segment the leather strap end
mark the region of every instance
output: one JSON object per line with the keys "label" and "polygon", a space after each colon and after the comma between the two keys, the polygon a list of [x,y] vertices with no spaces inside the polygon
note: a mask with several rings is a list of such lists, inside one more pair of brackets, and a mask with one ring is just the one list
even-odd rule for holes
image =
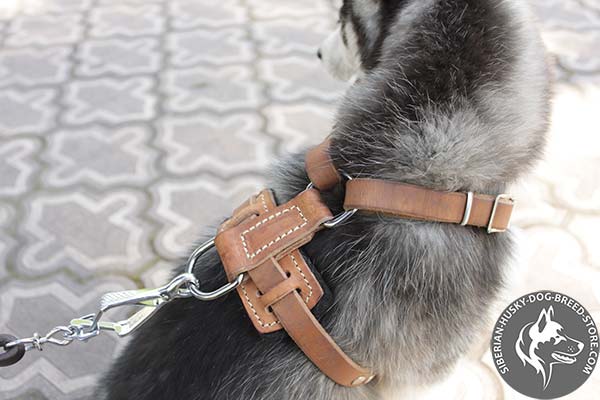
{"label": "leather strap end", "polygon": [[[272,304],[273,312],[289,335],[312,362],[326,375],[335,382],[343,386],[352,387],[364,385],[373,379],[373,373],[357,364],[339,347],[314,316],[303,300],[300,294],[293,290]],[[280,283],[288,281],[282,267],[274,258],[270,258],[257,268],[249,272],[250,277],[254,280],[260,290],[268,292],[272,290],[285,291],[286,287],[278,287]]]}
{"label": "leather strap end", "polygon": [[325,191],[330,189],[337,185],[341,181],[341,177],[334,165],[331,159],[329,151],[331,140],[327,139],[319,145],[308,151],[305,158],[305,168],[309,178],[315,187],[321,190]]}

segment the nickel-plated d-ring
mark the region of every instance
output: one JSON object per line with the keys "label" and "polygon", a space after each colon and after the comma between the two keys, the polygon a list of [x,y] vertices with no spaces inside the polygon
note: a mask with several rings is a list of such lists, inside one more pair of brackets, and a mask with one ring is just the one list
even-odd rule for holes
{"label": "nickel-plated d-ring", "polygon": [[[244,274],[242,273],[237,276],[233,281],[223,286],[216,290],[209,292],[203,292],[196,284],[189,284],[188,288],[193,296],[200,300],[209,301],[217,299],[236,289],[242,282],[244,278]],[[197,260],[209,250],[215,246],[215,238],[212,238],[195,249],[188,259],[186,272],[192,273]]]}
{"label": "nickel-plated d-ring", "polygon": [[[324,223],[323,224],[324,227],[329,229],[334,228],[343,223],[352,217],[359,209],[350,209],[352,210],[347,210],[337,215],[331,220]],[[349,175],[349,174],[345,172],[340,170],[339,172],[348,182],[354,179]],[[305,190],[313,189],[314,184],[310,181]]]}

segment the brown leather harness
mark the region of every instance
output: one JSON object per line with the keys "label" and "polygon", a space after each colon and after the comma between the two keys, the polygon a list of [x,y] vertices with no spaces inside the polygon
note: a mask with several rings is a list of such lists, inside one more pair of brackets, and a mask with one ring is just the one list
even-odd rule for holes
{"label": "brown leather harness", "polygon": [[383,214],[403,218],[486,227],[489,233],[502,232],[508,228],[514,201],[505,195],[491,196],[468,193],[434,191],[423,187],[375,179],[349,179],[346,183],[346,191],[344,204],[345,214],[335,217],[321,199],[320,191],[328,190],[342,182],[342,178],[331,160],[329,153],[330,142],[327,140],[306,154],[306,171],[312,183],[307,189],[285,204],[277,205],[270,190],[265,190],[252,197],[235,210],[231,218],[221,225],[215,244],[230,282],[243,278],[237,290],[245,309],[258,332],[268,333],[284,329],[311,361],[327,376],[338,384],[350,387],[360,386],[371,381],[376,376],[373,372],[358,365],[342,350],[320,324],[311,311],[323,295],[323,290],[305,260],[299,249],[311,240],[318,231],[341,221],[357,210]]}

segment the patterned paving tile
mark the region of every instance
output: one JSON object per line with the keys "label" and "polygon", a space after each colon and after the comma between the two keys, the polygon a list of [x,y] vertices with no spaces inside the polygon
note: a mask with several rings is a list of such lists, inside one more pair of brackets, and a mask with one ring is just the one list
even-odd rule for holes
{"label": "patterned paving tile", "polygon": [[[570,231],[574,233],[584,248],[586,261],[595,266],[600,268],[600,246],[598,246],[598,229],[600,222],[600,215],[591,217],[587,215],[578,215],[573,218],[568,227]],[[600,279],[600,275],[596,275],[596,279]]]}
{"label": "patterned paving tile", "polygon": [[49,145],[45,159],[50,167],[45,172],[43,182],[52,187],[62,187],[77,184],[87,184],[99,187],[108,187],[112,185],[143,185],[155,176],[153,164],[158,154],[147,144],[150,140],[151,132],[147,127],[134,125],[115,129],[109,129],[96,126],[83,128],[78,130],[62,130],[54,133],[53,140]]}
{"label": "patterned paving tile", "polygon": [[101,5],[106,5],[111,6],[125,4],[130,4],[135,5],[146,4],[165,3],[169,1],[170,0],[97,0],[98,4]]}
{"label": "patterned paving tile", "polygon": [[178,263],[174,262],[165,261],[161,260],[154,265],[143,273],[140,278],[144,285],[144,287],[158,287],[166,284],[173,276],[173,267]]}
{"label": "patterned paving tile", "polygon": [[328,102],[333,102],[339,99],[345,84],[339,82],[328,76],[320,64],[316,56],[308,57],[290,56],[282,58],[263,59],[258,62],[259,74],[260,78],[270,85],[270,93],[273,99],[277,101],[296,101],[306,97],[318,98]]}
{"label": "patterned paving tile", "polygon": [[307,101],[302,101],[291,105],[273,104],[265,108],[264,112],[269,122],[268,127],[268,132],[282,140],[283,146],[282,152],[290,153],[297,152],[311,145],[318,144],[331,130],[332,122],[335,109],[333,105],[317,104]]}
{"label": "patterned paving tile", "polygon": [[304,53],[310,56],[314,56],[321,42],[333,29],[332,19],[325,16],[317,16],[299,19],[297,18],[280,18],[271,20],[259,21],[252,25],[254,38],[258,44],[260,50],[263,55],[272,56],[288,55],[294,52],[299,52]]}
{"label": "patterned paving tile", "polygon": [[243,62],[250,62],[254,57],[253,46],[244,30],[240,28],[230,28],[232,29],[212,30],[197,30],[186,32],[178,32],[167,35],[167,47],[170,54],[171,65],[177,67],[188,67],[195,66],[202,63],[208,63],[216,65],[224,65]]}
{"label": "patterned paving tile", "polygon": [[17,243],[8,233],[9,228],[15,225],[15,210],[10,206],[1,202],[0,203],[0,280],[6,277],[8,273],[7,266],[9,252],[13,250]]}
{"label": "patterned paving tile", "polygon": [[168,3],[169,11],[172,20],[171,24],[174,29],[188,29],[202,27],[220,27],[234,25],[242,25],[248,22],[246,9],[242,5],[241,0],[206,0],[202,2],[191,0],[173,0]]}
{"label": "patterned paving tile", "polygon": [[116,80],[109,77],[90,81],[72,81],[66,86],[65,103],[68,108],[63,117],[66,123],[77,125],[98,122],[115,123],[113,124],[141,121],[151,119],[155,116],[157,99],[152,90],[155,84],[151,78],[134,78],[123,80]]}
{"label": "patterned paving tile", "polygon": [[31,189],[31,179],[33,174],[39,167],[33,159],[33,155],[39,150],[39,143],[32,139],[24,138],[0,142],[0,198],[10,198],[25,193]]}
{"label": "patterned paving tile", "polygon": [[[92,0],[21,0],[20,3],[21,13],[29,15],[34,15],[52,13],[66,13],[86,10],[92,5]],[[10,2],[19,2],[15,0],[8,0]]]}
{"label": "patterned paving tile", "polygon": [[566,68],[575,72],[600,72],[600,54],[596,51],[600,46],[600,27],[595,31],[591,31],[584,34],[578,32],[562,30],[558,31],[548,31],[543,34],[546,43],[549,50],[557,55],[560,64]]}
{"label": "patterned paving tile", "polygon": [[71,52],[70,47],[60,46],[40,49],[23,48],[6,50],[0,54],[0,86],[17,85],[30,86],[52,84],[59,84],[66,81],[68,78],[71,65],[68,59]]}
{"label": "patterned paving tile", "polygon": [[44,46],[74,43],[81,39],[83,28],[81,24],[81,15],[77,14],[62,14],[60,15],[20,16],[13,19],[9,27],[5,44],[8,46],[26,46],[35,45]]}
{"label": "patterned paving tile", "polygon": [[108,7],[99,7],[92,10],[90,14],[89,21],[91,25],[90,32],[90,36],[95,37],[102,38],[120,35],[133,37],[143,35],[157,35],[163,32],[165,20],[161,7],[155,4],[148,5],[115,5]]}
{"label": "patterned paving tile", "polygon": [[0,130],[4,135],[31,134],[39,134],[52,128],[55,126],[55,118],[58,110],[56,105],[57,93],[54,89],[37,89],[28,91],[20,90],[1,90],[0,93],[0,123]]}
{"label": "patterned paving tile", "polygon": [[141,193],[131,191],[115,190],[103,195],[93,195],[79,190],[66,192],[59,194],[40,194],[29,199],[25,205],[26,215],[21,227],[21,235],[27,239],[19,254],[20,268],[29,274],[36,275],[59,270],[66,267],[75,272],[110,271],[135,271],[151,259],[152,255],[149,246],[149,240],[152,230],[148,223],[141,218],[146,199]]}
{"label": "patterned paving tile", "polygon": [[[248,171],[262,171],[269,165],[269,139],[260,134],[261,120],[256,113],[240,113],[225,117],[208,115],[199,113],[193,117],[166,118],[159,123],[159,131],[157,146],[166,150],[168,154],[164,161],[164,165],[167,170],[176,174],[183,174],[204,171],[209,171],[218,176],[230,177]],[[221,150],[227,148],[226,152]]]}
{"label": "patterned paving tile", "polygon": [[248,0],[248,4],[253,16],[258,19],[269,19],[291,17],[302,17],[318,15],[329,15],[332,10],[327,1],[315,0],[305,0],[301,2],[294,0]]}
{"label": "patterned paving tile", "polygon": [[197,67],[182,69],[171,69],[164,72],[163,79],[163,90],[167,110],[173,112],[189,112],[203,110],[211,110],[223,112],[241,108],[256,109],[267,101],[262,93],[263,85],[253,79],[253,72],[250,65],[234,65],[224,67]]}
{"label": "patterned paving tile", "polygon": [[260,189],[262,182],[261,178],[245,178],[225,182],[216,180],[206,175],[198,175],[194,179],[178,180],[166,180],[153,187],[153,208],[151,212],[152,217],[161,221],[163,225],[155,239],[155,245],[162,257],[169,259],[179,259],[193,246],[195,238],[198,238],[200,233],[214,233],[214,229],[206,228],[210,226],[214,227],[221,222],[221,216],[226,215],[250,195]]}
{"label": "patterned paving tile", "polygon": [[92,40],[84,42],[78,47],[78,52],[75,58],[79,62],[76,71],[79,76],[88,76],[93,77],[105,74],[113,74],[127,76],[141,74],[150,74],[158,72],[161,66],[161,55],[159,52],[159,41],[155,38],[144,38],[125,41],[120,39],[104,40]]}
{"label": "patterned paving tile", "polygon": [[[590,7],[582,7],[582,0],[547,0],[545,1],[536,1],[536,10],[541,20],[545,30],[559,29],[574,30],[579,31],[600,28],[600,19],[597,14]],[[588,0],[588,5],[593,2],[598,3],[594,0]]]}

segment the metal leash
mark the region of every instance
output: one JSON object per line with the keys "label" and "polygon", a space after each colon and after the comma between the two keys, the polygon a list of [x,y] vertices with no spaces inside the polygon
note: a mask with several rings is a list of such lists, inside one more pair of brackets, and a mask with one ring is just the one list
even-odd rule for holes
{"label": "metal leash", "polygon": [[[244,274],[240,274],[235,280],[212,292],[202,292],[199,282],[193,273],[193,269],[198,259],[214,246],[214,237],[197,248],[188,259],[186,271],[172,279],[168,284],[154,289],[140,289],[106,293],[101,297],[99,311],[94,314],[90,314],[71,320],[68,325],[54,327],[46,335],[42,336],[36,332],[32,337],[18,339],[12,335],[0,334],[0,367],[12,365],[21,360],[26,352],[32,349],[43,350],[43,346],[49,343],[59,346],[67,346],[75,340],[86,341],[99,335],[101,331],[111,331],[122,337],[130,334],[155,314],[157,310],[165,304],[175,299],[194,297],[203,301],[209,301],[214,300],[236,289],[244,279]],[[115,322],[102,320],[102,317],[108,310],[123,306],[142,306],[142,308],[127,319]]]}

